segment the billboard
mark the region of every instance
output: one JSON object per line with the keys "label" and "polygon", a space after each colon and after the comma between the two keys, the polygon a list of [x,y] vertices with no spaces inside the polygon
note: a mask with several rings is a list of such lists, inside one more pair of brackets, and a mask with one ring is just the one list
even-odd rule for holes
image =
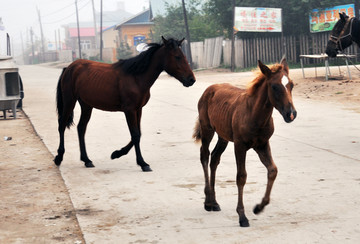
{"label": "billboard", "polygon": [[234,24],[235,22],[234,31],[255,32],[282,32],[282,17],[281,8],[267,8],[245,7],[235,7],[235,19]]}
{"label": "billboard", "polygon": [[327,31],[331,31],[336,23],[339,19],[339,13],[345,12],[347,15],[351,17],[355,17],[355,8],[354,4],[346,4],[348,5],[343,5],[337,6],[330,8],[321,9],[321,10],[316,9],[312,10],[309,17],[310,23],[310,32],[314,33],[319,32]]}

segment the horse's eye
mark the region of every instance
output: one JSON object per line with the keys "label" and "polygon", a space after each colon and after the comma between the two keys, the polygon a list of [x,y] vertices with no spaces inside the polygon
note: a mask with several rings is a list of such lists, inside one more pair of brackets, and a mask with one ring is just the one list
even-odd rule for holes
{"label": "horse's eye", "polygon": [[181,61],[181,56],[175,56],[175,59],[179,61],[180,59]]}
{"label": "horse's eye", "polygon": [[278,84],[272,84],[271,87],[274,92],[280,92],[281,90],[281,86]]}

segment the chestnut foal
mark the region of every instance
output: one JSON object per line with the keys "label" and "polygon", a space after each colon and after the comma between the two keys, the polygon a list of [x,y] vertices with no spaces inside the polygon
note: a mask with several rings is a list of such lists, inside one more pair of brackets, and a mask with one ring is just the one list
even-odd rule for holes
{"label": "chestnut foal", "polygon": [[[246,90],[235,87],[229,84],[216,84],[207,88],[198,102],[198,108],[199,116],[193,136],[197,142],[201,140],[200,159],[203,167],[205,179],[205,201],[204,206],[207,211],[220,211],[220,207],[216,200],[214,187],[216,171],[221,155],[227,147],[229,141],[234,142],[237,168],[237,174],[236,181],[238,189],[238,199],[237,212],[239,215],[239,222],[241,227],[248,227],[249,223],[244,211],[243,196],[243,189],[246,182],[247,175],[245,164],[246,152],[252,147],[257,153],[261,161],[267,169],[268,173],[268,180],[265,195],[260,204],[257,204],[253,210],[255,214],[260,213],[269,202],[271,190],[277,174],[277,168],[272,158],[270,149],[269,140],[274,131],[274,126],[272,116],[273,108],[277,109],[287,123],[292,122],[296,117],[297,112],[294,107],[292,99],[292,93],[293,83],[289,76],[289,69],[286,60],[282,59],[280,63],[269,68],[260,61],[258,61],[258,65],[261,71],[257,77],[251,82]],[[210,167],[211,171],[210,180],[208,171],[209,159],[209,145],[214,135],[215,131],[218,135],[218,140],[214,149],[211,154]]]}

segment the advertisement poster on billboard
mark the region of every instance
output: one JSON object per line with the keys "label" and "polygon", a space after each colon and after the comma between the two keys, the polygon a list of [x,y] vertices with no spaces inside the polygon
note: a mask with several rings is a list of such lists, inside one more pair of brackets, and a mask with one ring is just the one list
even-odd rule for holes
{"label": "advertisement poster on billboard", "polygon": [[336,23],[339,19],[339,13],[345,12],[350,18],[355,16],[355,8],[354,4],[348,4],[346,5],[341,5],[330,8],[321,9],[321,10],[316,9],[312,10],[309,17],[310,23],[310,32],[312,33],[328,31],[331,31]]}
{"label": "advertisement poster on billboard", "polygon": [[244,7],[235,7],[235,24],[234,29],[235,31],[250,32],[282,32],[282,17],[281,8],[266,8]]}

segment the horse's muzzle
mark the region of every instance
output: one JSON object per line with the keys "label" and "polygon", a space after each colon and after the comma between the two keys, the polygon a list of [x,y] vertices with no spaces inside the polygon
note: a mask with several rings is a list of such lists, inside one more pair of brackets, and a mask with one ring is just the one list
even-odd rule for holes
{"label": "horse's muzzle", "polygon": [[182,82],[185,87],[189,87],[193,85],[196,81],[194,77],[192,75],[191,77],[185,78],[183,82]]}
{"label": "horse's muzzle", "polygon": [[337,50],[333,49],[326,48],[328,49],[326,49],[326,53],[329,57],[333,58],[337,56]]}
{"label": "horse's muzzle", "polygon": [[337,56],[338,50],[336,44],[330,41],[328,41],[328,42],[325,53],[330,57],[333,58]]}

